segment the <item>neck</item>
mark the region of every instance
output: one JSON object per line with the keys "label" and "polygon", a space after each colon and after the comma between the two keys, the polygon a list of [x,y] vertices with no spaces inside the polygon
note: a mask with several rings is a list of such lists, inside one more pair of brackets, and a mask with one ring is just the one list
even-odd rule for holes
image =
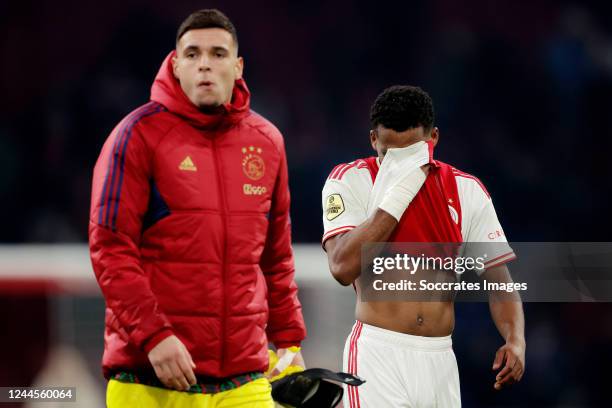
{"label": "neck", "polygon": [[219,105],[215,106],[200,106],[199,109],[202,113],[210,115],[213,115],[223,113],[223,105]]}

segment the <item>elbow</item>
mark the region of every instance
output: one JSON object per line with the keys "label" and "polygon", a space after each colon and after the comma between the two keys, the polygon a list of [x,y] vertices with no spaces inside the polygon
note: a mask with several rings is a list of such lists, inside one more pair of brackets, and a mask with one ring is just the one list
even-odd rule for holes
{"label": "elbow", "polygon": [[342,265],[337,264],[329,268],[331,273],[335,280],[343,286],[348,286],[352,284],[356,278],[349,269]]}

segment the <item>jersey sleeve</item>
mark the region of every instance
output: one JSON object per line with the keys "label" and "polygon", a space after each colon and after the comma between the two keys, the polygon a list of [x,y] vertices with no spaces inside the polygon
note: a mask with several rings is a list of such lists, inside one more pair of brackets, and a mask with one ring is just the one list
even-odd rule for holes
{"label": "jersey sleeve", "polygon": [[150,190],[149,183],[150,177],[149,152],[145,145],[139,127],[125,129],[119,125],[108,139],[102,150],[94,170],[89,228],[89,245],[93,269],[107,305],[112,311],[121,326],[128,335],[133,346],[148,352],[164,339],[173,334],[172,327],[165,314],[161,311],[156,297],[151,288],[141,263],[140,242],[143,218],[147,208]]}
{"label": "jersey sleeve", "polygon": [[367,170],[356,168],[347,170],[341,177],[333,177],[339,166],[331,172],[323,188],[322,195],[323,222],[324,230],[322,241],[323,246],[325,241],[338,234],[349,231],[364,222],[367,218],[366,212],[367,208],[368,190],[368,186],[360,179],[364,177],[359,173]]}
{"label": "jersey sleeve", "polygon": [[475,257],[483,257],[484,269],[476,272],[481,273],[487,269],[504,264],[516,258],[515,254],[508,242],[498,218],[491,198],[481,182],[474,178],[462,181],[458,180],[458,184],[462,183],[466,184],[460,190],[462,205],[463,222],[462,229],[465,247],[464,256]]}

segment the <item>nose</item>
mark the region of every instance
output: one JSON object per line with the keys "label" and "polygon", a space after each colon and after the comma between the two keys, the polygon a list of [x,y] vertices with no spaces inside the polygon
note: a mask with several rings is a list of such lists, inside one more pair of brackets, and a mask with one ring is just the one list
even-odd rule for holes
{"label": "nose", "polygon": [[198,70],[201,71],[209,71],[211,70],[210,61],[210,57],[205,53],[203,53],[199,60]]}

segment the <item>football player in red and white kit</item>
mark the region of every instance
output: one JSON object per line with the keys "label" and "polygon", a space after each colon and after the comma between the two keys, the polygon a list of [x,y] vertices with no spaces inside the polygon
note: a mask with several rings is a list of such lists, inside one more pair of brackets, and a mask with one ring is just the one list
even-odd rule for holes
{"label": "football player in red and white kit", "polygon": [[[344,353],[344,369],[368,380],[359,388],[349,386],[345,395],[345,407],[457,407],[461,406],[457,363],[452,349],[451,336],[454,325],[454,307],[452,301],[387,301],[371,302],[360,299],[361,251],[363,244],[375,242],[415,242],[496,243],[479,273],[488,281],[511,282],[506,263],[515,258],[499,222],[490,196],[480,180],[449,165],[433,159],[433,149],[439,139],[439,130],[434,125],[433,103],[429,95],[418,87],[394,86],[383,91],[372,105],[370,141],[378,156],[338,165],[330,173],[322,192],[324,233],[322,244],[327,253],[331,274],[343,285],[354,284],[357,292],[356,322],[347,340]],[[497,370],[494,387],[499,389],[522,379],[525,363],[524,317],[520,297],[514,292],[513,302],[490,301],[491,316],[506,343],[498,349],[493,362],[493,370]]]}

